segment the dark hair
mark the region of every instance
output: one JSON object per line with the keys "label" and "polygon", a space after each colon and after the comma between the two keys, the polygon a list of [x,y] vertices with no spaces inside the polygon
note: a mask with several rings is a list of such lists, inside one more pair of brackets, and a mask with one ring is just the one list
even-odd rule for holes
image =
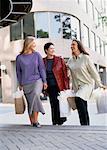
{"label": "dark hair", "polygon": [[71,40],[74,41],[77,43],[79,51],[81,52],[79,53],[82,53],[86,55],[89,55],[88,51],[87,53],[82,43],[80,42],[82,41],[79,41],[76,39]]}
{"label": "dark hair", "polygon": [[50,46],[51,45],[55,45],[53,43],[49,42],[44,45],[44,50],[47,55],[46,49],[47,51],[48,49]]}

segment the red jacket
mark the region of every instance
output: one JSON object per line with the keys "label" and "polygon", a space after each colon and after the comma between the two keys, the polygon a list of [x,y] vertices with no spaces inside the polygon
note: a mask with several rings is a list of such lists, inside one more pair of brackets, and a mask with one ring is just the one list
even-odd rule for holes
{"label": "red jacket", "polygon": [[[53,69],[52,69],[56,80],[60,91],[64,90],[65,89],[69,89],[69,79],[67,75],[67,69],[66,65],[64,61],[65,60],[60,57],[56,56],[54,56],[54,58]],[[45,67],[46,65],[47,57],[46,57],[43,59],[44,61]]]}

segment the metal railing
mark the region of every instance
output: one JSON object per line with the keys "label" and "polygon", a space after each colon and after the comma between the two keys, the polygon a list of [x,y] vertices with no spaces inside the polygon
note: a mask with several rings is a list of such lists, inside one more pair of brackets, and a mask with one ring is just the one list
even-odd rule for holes
{"label": "metal railing", "polygon": [[[32,7],[32,0],[5,0],[4,2],[4,0],[0,2],[1,4],[1,6],[2,10],[5,10],[6,16],[5,14],[4,16],[4,12],[1,12],[0,21],[0,27],[4,27],[11,24],[16,22],[29,12],[30,12],[30,11]],[[7,10],[6,11],[5,9],[7,8],[2,8],[4,6],[6,5],[4,4],[8,4]]]}

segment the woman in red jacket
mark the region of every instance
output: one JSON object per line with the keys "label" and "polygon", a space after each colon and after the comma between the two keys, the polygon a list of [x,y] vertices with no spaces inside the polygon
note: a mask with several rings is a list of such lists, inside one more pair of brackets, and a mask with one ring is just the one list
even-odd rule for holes
{"label": "woman in red jacket", "polygon": [[48,89],[47,89],[49,96],[51,107],[52,121],[53,125],[59,124],[58,125],[64,124],[62,123],[66,121],[66,117],[60,117],[59,104],[59,102],[57,98],[59,92],[61,91],[69,88],[69,80],[67,74],[67,69],[66,65],[64,61],[65,60],[60,57],[54,55],[54,44],[52,43],[46,43],[44,46],[44,50],[47,56],[44,59],[44,61],[46,68],[47,77]]}

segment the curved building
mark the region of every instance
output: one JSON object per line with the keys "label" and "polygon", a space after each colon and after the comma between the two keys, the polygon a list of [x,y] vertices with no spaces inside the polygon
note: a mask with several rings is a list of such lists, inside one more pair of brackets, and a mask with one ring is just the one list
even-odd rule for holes
{"label": "curved building", "polygon": [[1,72],[1,96],[3,102],[12,102],[12,93],[16,90],[17,84],[16,76],[15,71],[15,60],[17,55],[18,55],[22,48],[23,39],[28,35],[32,35],[36,37],[37,45],[37,51],[39,51],[44,58],[45,54],[43,50],[43,45],[47,42],[51,41],[51,42],[55,43],[55,48],[56,54],[62,56],[66,59],[70,58],[71,53],[70,46],[71,40],[75,38],[82,41],[87,50],[90,54],[101,76],[102,82],[107,83],[107,64],[106,60],[107,54],[106,43],[107,45],[106,36],[106,29],[107,27],[103,17],[106,12],[105,6],[106,1],[102,0],[46,0],[33,0],[33,5],[30,13],[28,14],[22,19],[18,22],[13,24],[10,26],[0,29],[0,41],[1,45],[0,50]]}

